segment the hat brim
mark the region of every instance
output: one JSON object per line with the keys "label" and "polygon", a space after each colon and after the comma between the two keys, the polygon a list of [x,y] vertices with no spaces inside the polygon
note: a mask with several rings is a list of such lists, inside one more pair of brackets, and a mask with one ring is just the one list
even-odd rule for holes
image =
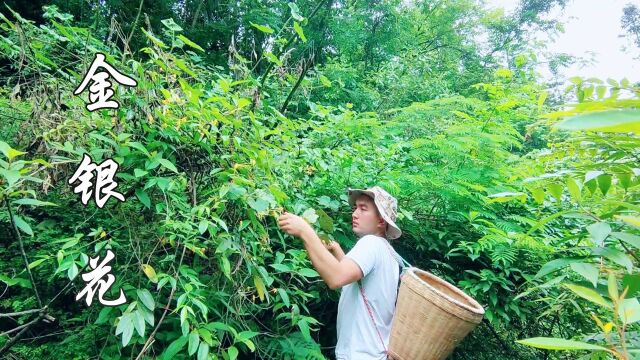
{"label": "hat brim", "polygon": [[388,225],[388,229],[386,230],[386,234],[389,239],[396,239],[402,235],[401,229],[397,226],[395,222],[390,219],[382,209],[381,205],[379,204],[374,192],[362,189],[352,189],[347,189],[348,197],[348,202],[351,207],[355,206],[356,199],[363,194],[367,195],[373,199],[378,209],[378,211],[382,217]]}

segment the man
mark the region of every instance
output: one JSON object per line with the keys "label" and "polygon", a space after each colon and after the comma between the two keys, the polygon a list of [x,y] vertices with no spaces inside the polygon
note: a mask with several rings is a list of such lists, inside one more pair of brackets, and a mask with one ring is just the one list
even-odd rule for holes
{"label": "man", "polygon": [[[346,255],[342,250],[339,244],[334,241],[325,246],[310,225],[300,216],[286,212],[278,218],[278,226],[289,234],[301,238],[309,254],[311,262],[327,285],[332,289],[342,288],[338,307],[337,324],[337,343],[335,351],[337,360],[386,360],[392,320],[397,296],[399,273],[399,266],[388,240],[397,238],[403,233],[395,223],[397,200],[378,185],[368,189],[348,189],[349,203],[352,208],[352,229],[360,239]],[[367,300],[367,305],[358,285],[358,280],[362,280],[362,289]]]}

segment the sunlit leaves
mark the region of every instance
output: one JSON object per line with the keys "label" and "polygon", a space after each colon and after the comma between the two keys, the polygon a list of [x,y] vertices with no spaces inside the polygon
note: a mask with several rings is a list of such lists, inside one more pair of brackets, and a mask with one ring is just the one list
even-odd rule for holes
{"label": "sunlit leaves", "polygon": [[595,290],[581,286],[573,284],[562,284],[567,288],[579,296],[593,303],[609,308],[613,307],[612,306],[611,302],[606,300],[598,293]]}
{"label": "sunlit leaves", "polygon": [[594,287],[596,287],[599,273],[598,269],[595,265],[587,263],[582,263],[576,262],[570,264],[571,269],[581,275],[586,279],[592,283]]}
{"label": "sunlit leaves", "polygon": [[0,152],[1,152],[5,155],[7,159],[11,161],[12,160],[16,157],[22,155],[27,153],[15,149],[11,147],[6,143],[2,141],[0,141]]}
{"label": "sunlit leaves", "polygon": [[610,132],[640,132],[640,110],[629,110],[609,110],[600,112],[596,112],[579,115],[574,116],[562,121],[555,126],[565,130],[584,130]]}
{"label": "sunlit leaves", "polygon": [[256,24],[252,22],[250,22],[251,26],[252,26],[260,31],[265,33],[270,34],[274,32],[274,30],[267,25],[264,25]]}
{"label": "sunlit leaves", "polygon": [[550,350],[595,350],[610,351],[606,348],[598,345],[582,342],[570,340],[561,339],[557,338],[538,337],[515,341],[521,344],[533,347]]}
{"label": "sunlit leaves", "polygon": [[184,30],[171,18],[167,19],[165,19],[161,20],[161,23],[168,29],[172,31],[178,32]]}
{"label": "sunlit leaves", "polygon": [[158,283],[158,277],[154,269],[151,265],[146,264],[142,264],[141,266],[145,275],[154,283]]}
{"label": "sunlit leaves", "polygon": [[302,28],[298,22],[294,22],[294,29],[296,33],[300,38],[303,42],[307,42],[307,40],[305,36]]}
{"label": "sunlit leaves", "polygon": [[594,242],[598,246],[602,246],[606,237],[611,233],[611,228],[608,223],[604,222],[598,222],[600,223],[595,223],[587,227],[587,231],[588,230]]}

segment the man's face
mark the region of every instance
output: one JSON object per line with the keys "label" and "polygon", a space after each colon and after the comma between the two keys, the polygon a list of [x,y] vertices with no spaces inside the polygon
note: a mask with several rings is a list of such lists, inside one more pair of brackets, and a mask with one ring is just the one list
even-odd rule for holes
{"label": "man's face", "polygon": [[384,220],[380,215],[376,206],[372,198],[362,193],[356,200],[355,205],[352,210],[352,230],[360,237],[365,235],[372,234],[384,236],[386,224]]}

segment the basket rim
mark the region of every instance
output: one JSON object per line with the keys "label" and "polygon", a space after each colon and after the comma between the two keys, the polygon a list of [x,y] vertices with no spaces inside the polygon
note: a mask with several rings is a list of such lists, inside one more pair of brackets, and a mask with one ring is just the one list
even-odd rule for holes
{"label": "basket rim", "polygon": [[[426,271],[413,266],[408,268],[407,273],[421,283],[427,286],[431,290],[450,302],[475,314],[484,315],[485,311],[481,304],[458,288],[445,280],[427,271]],[[466,304],[442,292],[416,275],[416,272],[423,274],[445,286],[471,303],[473,307]]]}

